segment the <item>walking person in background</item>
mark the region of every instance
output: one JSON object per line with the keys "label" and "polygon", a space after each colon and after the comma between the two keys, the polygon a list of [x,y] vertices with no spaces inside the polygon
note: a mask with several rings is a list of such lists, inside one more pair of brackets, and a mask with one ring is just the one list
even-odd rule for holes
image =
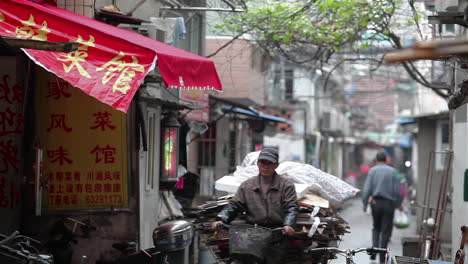
{"label": "walking person in background", "polygon": [[[387,155],[383,152],[379,152],[376,156],[376,165],[369,170],[363,189],[362,196],[364,207],[364,212],[370,204],[373,221],[372,240],[372,247],[387,248],[388,243],[392,232],[394,213],[396,208],[401,206],[402,198],[399,179],[397,178],[396,171],[394,168],[386,164]],[[380,253],[380,263],[385,263],[385,255]],[[376,260],[376,254],[370,256],[372,260]]]}

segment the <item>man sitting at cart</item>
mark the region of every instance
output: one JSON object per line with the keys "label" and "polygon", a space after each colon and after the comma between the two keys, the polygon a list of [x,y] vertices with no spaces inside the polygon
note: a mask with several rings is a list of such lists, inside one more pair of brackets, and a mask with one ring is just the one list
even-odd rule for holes
{"label": "man sitting at cart", "polygon": [[[230,224],[240,212],[245,212],[247,223],[261,226],[269,228],[275,228],[282,227],[283,234],[291,236],[295,232],[294,228],[296,221],[299,209],[295,187],[293,183],[287,179],[277,174],[275,170],[278,166],[278,153],[276,149],[270,148],[265,148],[260,152],[257,163],[259,171],[259,175],[251,178],[243,182],[238,189],[235,195],[228,204],[217,216],[218,221],[212,223],[212,228],[215,230],[220,223]],[[281,245],[269,247],[266,256],[266,263],[281,263],[281,256],[284,255]]]}

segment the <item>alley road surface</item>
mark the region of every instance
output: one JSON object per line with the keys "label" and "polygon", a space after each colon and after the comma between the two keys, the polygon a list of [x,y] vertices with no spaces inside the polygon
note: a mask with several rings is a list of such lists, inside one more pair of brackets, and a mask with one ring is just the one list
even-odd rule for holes
{"label": "alley road surface", "polygon": [[[350,233],[345,234],[339,246],[342,249],[352,249],[366,247],[371,247],[372,221],[371,215],[363,212],[362,203],[358,193],[358,196],[350,200],[345,201],[342,209],[338,211],[342,218],[350,224]],[[392,236],[388,248],[390,248],[391,255],[402,255],[402,237],[416,236],[416,228],[415,217],[410,218],[410,227],[403,229],[393,228]],[[364,252],[355,255],[354,260],[356,263],[361,264],[378,263],[378,262],[370,260],[369,256]],[[344,257],[339,257],[339,258],[331,261],[328,263],[337,264],[345,263]]]}

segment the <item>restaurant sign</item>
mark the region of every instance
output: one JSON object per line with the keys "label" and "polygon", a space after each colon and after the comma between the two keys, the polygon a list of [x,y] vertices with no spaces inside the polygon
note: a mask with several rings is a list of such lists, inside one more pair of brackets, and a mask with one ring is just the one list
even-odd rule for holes
{"label": "restaurant sign", "polygon": [[72,86],[67,82],[36,66],[38,74],[36,89],[37,93],[36,100],[37,129],[39,136],[39,144],[43,151],[43,181],[45,185],[42,204],[45,211],[64,209],[68,210],[89,209],[124,208],[128,207],[128,196],[126,118],[125,114],[87,95],[82,91]]}

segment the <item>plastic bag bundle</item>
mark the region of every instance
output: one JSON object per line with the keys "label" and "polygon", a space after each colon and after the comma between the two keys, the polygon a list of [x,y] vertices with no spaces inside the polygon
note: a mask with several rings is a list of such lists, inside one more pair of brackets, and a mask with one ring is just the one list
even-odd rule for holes
{"label": "plastic bag bundle", "polygon": [[246,180],[252,177],[259,175],[259,171],[257,165],[252,165],[244,167],[238,166],[236,167],[236,171],[234,171],[233,176]]}
{"label": "plastic bag bundle", "polygon": [[246,156],[243,160],[241,164],[241,165],[236,167],[236,171],[234,171],[233,176],[240,178],[243,180],[246,180],[251,177],[258,176],[259,172],[257,165],[256,165],[260,151],[256,151],[248,154]]}
{"label": "plastic bag bundle", "polygon": [[[337,177],[327,173],[308,164],[289,161],[281,162],[276,171],[277,173],[289,179],[294,183],[301,184],[305,184],[309,186],[309,192],[312,192],[328,200],[332,207],[340,207],[342,202],[347,199],[355,196],[359,191],[359,189],[355,188]],[[256,151],[248,154],[244,159],[240,166],[237,166],[236,170],[233,174],[233,176],[244,180],[258,175],[259,173],[256,163],[260,152]]]}
{"label": "plastic bag bundle", "polygon": [[396,210],[395,213],[394,222],[394,226],[401,229],[409,227],[409,220],[407,215],[404,211],[398,210]]}
{"label": "plastic bag bundle", "polygon": [[247,167],[252,165],[256,165],[256,163],[258,159],[260,152],[261,151],[257,151],[247,154],[246,156],[243,160],[240,166],[241,167]]}
{"label": "plastic bag bundle", "polygon": [[328,200],[333,207],[339,207],[343,201],[355,196],[359,191],[359,189],[355,188],[337,177],[327,173],[310,165],[296,162],[287,161],[280,164],[276,170],[278,174],[283,175],[296,183],[302,183],[310,185],[309,191],[315,193]]}

